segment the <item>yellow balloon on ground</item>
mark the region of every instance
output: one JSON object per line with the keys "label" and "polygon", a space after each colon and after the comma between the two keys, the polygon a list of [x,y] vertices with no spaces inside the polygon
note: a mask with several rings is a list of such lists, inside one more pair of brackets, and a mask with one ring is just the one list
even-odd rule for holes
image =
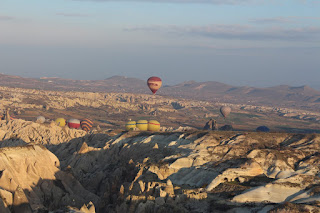
{"label": "yellow balloon on ground", "polygon": [[62,127],[66,125],[66,120],[63,118],[57,118],[55,121],[58,126]]}
{"label": "yellow balloon on ground", "polygon": [[126,123],[125,127],[127,131],[134,130],[137,126],[136,127],[136,122],[134,121],[130,121]]}
{"label": "yellow balloon on ground", "polygon": [[148,129],[148,121],[146,120],[138,120],[136,124],[136,126],[139,130],[143,131],[147,131]]}
{"label": "yellow balloon on ground", "polygon": [[148,131],[159,131],[160,129],[160,123],[158,121],[154,120],[150,120],[148,124]]}

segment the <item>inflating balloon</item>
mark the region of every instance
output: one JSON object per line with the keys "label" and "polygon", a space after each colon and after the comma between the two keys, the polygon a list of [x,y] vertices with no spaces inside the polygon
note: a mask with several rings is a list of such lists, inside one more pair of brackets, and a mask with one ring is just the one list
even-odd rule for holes
{"label": "inflating balloon", "polygon": [[159,131],[160,129],[160,123],[158,121],[154,120],[150,120],[148,124],[148,131]]}
{"label": "inflating balloon", "polygon": [[66,120],[63,118],[57,118],[55,121],[58,126],[62,127],[66,125]]}
{"label": "inflating balloon", "polygon": [[45,122],[45,117],[43,116],[38,116],[36,119],[37,124],[38,123],[42,123],[41,124]]}
{"label": "inflating balloon", "polygon": [[91,127],[92,129],[93,123],[92,121],[88,119],[85,119],[80,122],[80,127],[81,125],[82,130],[87,131],[87,132],[90,131]]}
{"label": "inflating balloon", "polygon": [[128,121],[125,126],[125,127],[127,131],[134,130],[136,127],[136,122],[134,121]]}
{"label": "inflating balloon", "polygon": [[139,130],[143,131],[147,131],[148,129],[148,121],[146,120],[138,120],[136,124],[136,126]]}
{"label": "inflating balloon", "polygon": [[154,77],[150,77],[147,82],[149,88],[152,92],[154,95],[162,85],[162,80],[158,77],[152,76]]}
{"label": "inflating balloon", "polygon": [[80,128],[80,120],[76,119],[72,119],[68,120],[68,127],[71,128],[77,129]]}

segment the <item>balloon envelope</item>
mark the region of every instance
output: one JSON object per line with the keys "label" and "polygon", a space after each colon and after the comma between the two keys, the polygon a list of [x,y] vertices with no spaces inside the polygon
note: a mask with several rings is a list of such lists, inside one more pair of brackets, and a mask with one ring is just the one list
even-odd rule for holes
{"label": "balloon envelope", "polygon": [[62,127],[66,125],[66,120],[63,118],[58,118],[54,121],[58,124],[57,125]]}
{"label": "balloon envelope", "polygon": [[146,120],[138,120],[136,124],[136,126],[139,130],[143,131],[147,131],[148,129],[148,121]]}
{"label": "balloon envelope", "polygon": [[127,131],[134,130],[136,127],[136,122],[134,121],[128,121],[125,126],[125,127]]}
{"label": "balloon envelope", "polygon": [[39,123],[44,123],[45,121],[45,117],[43,116],[39,116],[36,118],[36,122]]}
{"label": "balloon envelope", "polygon": [[162,86],[162,80],[158,77],[152,76],[154,77],[150,77],[147,82],[149,88],[152,92],[154,94],[156,93],[158,89]]}
{"label": "balloon envelope", "polygon": [[230,114],[231,110],[232,109],[228,106],[222,106],[220,109],[220,111],[224,118],[225,118]]}
{"label": "balloon envelope", "polygon": [[80,120],[76,119],[71,119],[69,120],[68,121],[68,126],[69,128],[73,128],[77,129],[80,128]]}
{"label": "balloon envelope", "polygon": [[91,127],[92,129],[93,123],[92,121],[88,119],[85,119],[80,122],[80,127],[81,125],[82,130],[87,131],[87,132],[90,131]]}
{"label": "balloon envelope", "polygon": [[159,131],[160,129],[160,123],[158,121],[154,120],[150,120],[148,124],[148,131]]}

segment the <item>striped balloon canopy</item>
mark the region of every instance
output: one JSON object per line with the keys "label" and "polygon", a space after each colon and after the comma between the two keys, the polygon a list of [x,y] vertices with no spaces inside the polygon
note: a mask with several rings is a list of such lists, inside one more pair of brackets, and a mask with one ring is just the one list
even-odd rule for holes
{"label": "striped balloon canopy", "polygon": [[92,121],[88,119],[85,119],[80,122],[80,123],[82,130],[87,131],[87,132],[90,131],[91,127],[92,129],[93,123]]}
{"label": "striped balloon canopy", "polygon": [[136,127],[136,122],[134,121],[128,121],[125,125],[125,127],[127,131],[134,130]]}
{"label": "striped balloon canopy", "polygon": [[148,121],[146,120],[139,120],[136,122],[136,126],[139,130],[143,131],[147,131],[148,129]]}
{"label": "striped balloon canopy", "polygon": [[162,80],[158,77],[152,76],[154,77],[150,77],[147,82],[149,88],[152,92],[154,95],[162,85]]}
{"label": "striped balloon canopy", "polygon": [[150,120],[148,123],[148,131],[159,131],[160,129],[160,123],[158,121],[154,120]]}

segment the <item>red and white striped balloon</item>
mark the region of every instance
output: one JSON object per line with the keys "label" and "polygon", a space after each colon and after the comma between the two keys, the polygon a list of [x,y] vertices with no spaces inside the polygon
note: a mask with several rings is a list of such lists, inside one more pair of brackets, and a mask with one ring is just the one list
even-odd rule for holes
{"label": "red and white striped balloon", "polygon": [[162,85],[162,80],[158,77],[152,76],[154,77],[150,77],[147,82],[149,88],[152,92],[154,95]]}
{"label": "red and white striped balloon", "polygon": [[76,129],[80,128],[80,120],[76,119],[72,119],[68,120],[68,124],[67,122],[69,128],[73,128]]}

